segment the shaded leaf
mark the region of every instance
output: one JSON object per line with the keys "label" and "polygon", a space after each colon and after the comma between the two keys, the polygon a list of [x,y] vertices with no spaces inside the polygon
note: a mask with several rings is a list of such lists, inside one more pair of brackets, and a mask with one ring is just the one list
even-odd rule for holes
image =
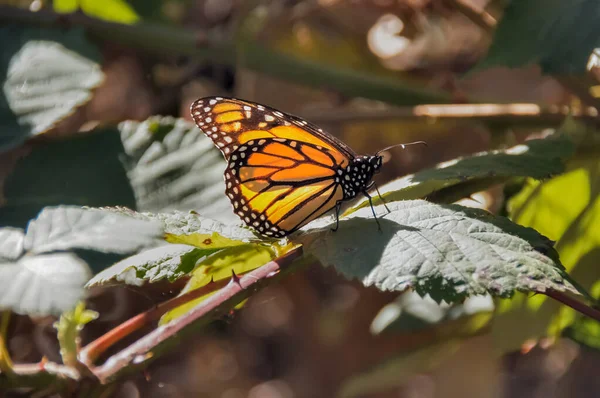
{"label": "shaded leaf", "polygon": [[49,254],[23,257],[15,263],[0,263],[0,308],[9,309],[19,314],[36,315],[57,315],[72,308],[83,295],[83,286],[91,275],[87,264],[75,255],[70,253]]}
{"label": "shaded leaf", "polygon": [[18,228],[0,228],[0,261],[10,261],[15,260],[20,257],[23,252],[24,237],[25,237],[23,230]]}
{"label": "shaded leaf", "polygon": [[55,12],[66,14],[81,11],[86,15],[100,19],[118,23],[131,24],[137,22],[140,18],[132,7],[125,0],[88,0],[84,1],[78,0],[53,0],[52,5]]}
{"label": "shaded leaf", "polygon": [[[243,245],[245,246],[234,247],[224,250],[209,257],[199,263],[191,278],[182,290],[179,295],[181,295],[207,285],[212,280],[217,281],[225,279],[231,279],[233,270],[238,275],[248,272],[261,266],[274,259],[276,256],[273,250],[265,246],[253,245]],[[161,319],[159,324],[164,324],[186,313],[205,299],[211,295],[208,294],[204,296],[191,301],[168,312]]]}
{"label": "shaded leaf", "polygon": [[6,25],[0,29],[0,46],[3,50],[0,59],[0,77],[3,82],[3,89],[0,95],[0,150],[5,150],[17,146],[29,137],[46,132],[58,122],[68,116],[78,107],[89,101],[92,96],[91,91],[103,81],[104,77],[99,64],[100,55],[97,49],[86,40],[83,29],[56,30],[12,25]]}
{"label": "shaded leaf", "polygon": [[437,205],[424,201],[415,200],[389,203],[391,213],[387,213],[383,206],[374,207],[383,231],[377,233],[377,225],[370,215],[371,209],[362,209],[345,218],[340,219],[339,229],[332,233],[333,220],[325,218],[312,223],[312,227],[297,236],[296,240],[305,244],[305,252],[315,255],[323,265],[334,266],[336,270],[348,278],[360,280],[365,286],[375,285],[382,290],[402,291],[411,286],[420,295],[428,294],[436,301],[455,302],[472,295],[489,294],[494,296],[511,297],[515,291],[542,292],[548,289],[578,293],[560,264],[550,241],[533,230],[512,223],[506,218],[494,216],[482,210],[466,208],[455,205]]}
{"label": "shaded leaf", "polygon": [[71,367],[77,366],[78,361],[77,357],[80,345],[80,332],[86,324],[98,318],[98,312],[90,310],[85,310],[85,302],[79,302],[74,309],[63,313],[58,321],[53,325],[57,330],[57,335],[60,347],[60,353],[64,364]]}
{"label": "shaded leaf", "polygon": [[135,251],[152,244],[163,235],[162,225],[156,222],[141,220],[107,211],[67,206],[45,208],[36,219],[31,221],[28,226],[24,245],[25,249],[33,253],[38,253],[79,248],[96,250],[103,252],[126,253]]}
{"label": "shaded leaf", "polygon": [[127,154],[126,163],[129,178],[136,197],[137,209],[141,211],[155,211],[196,209],[203,214],[222,221],[237,221],[228,198],[224,195],[225,189],[223,174],[226,164],[220,152],[208,138],[193,124],[185,120],[168,117],[153,117],[141,123],[130,121],[119,124],[121,136]]}
{"label": "shaded leaf", "polygon": [[[437,202],[451,202],[461,198],[455,196],[455,192],[448,191],[448,199],[444,199],[444,190],[476,181],[489,182],[489,185],[499,183],[499,178],[518,177],[532,177],[538,179],[548,178],[564,171],[564,164],[563,160],[573,155],[575,147],[571,138],[566,134],[556,134],[544,139],[531,140],[508,149],[484,152],[442,163],[433,168],[424,170],[412,175],[409,175],[382,186],[380,191],[386,202],[424,198],[435,193]],[[562,131],[572,134],[581,127],[573,123],[563,126]],[[378,196],[374,193],[373,198],[374,203],[382,203]],[[369,202],[365,201],[355,208],[361,208],[369,206]],[[483,189],[486,185],[477,184],[477,190]],[[472,192],[464,191],[462,197],[466,196]]]}
{"label": "shaded leaf", "polygon": [[600,4],[595,0],[578,0],[565,2],[560,0],[510,0],[494,35],[494,40],[486,57],[482,60],[477,69],[487,68],[495,66],[521,67],[535,63],[539,64],[546,73],[559,74],[585,74],[588,59],[595,47],[600,47],[600,28],[597,23],[600,13]]}

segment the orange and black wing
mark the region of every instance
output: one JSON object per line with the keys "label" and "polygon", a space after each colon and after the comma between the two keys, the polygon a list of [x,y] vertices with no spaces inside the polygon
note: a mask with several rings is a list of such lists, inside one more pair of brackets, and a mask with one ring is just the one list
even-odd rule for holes
{"label": "orange and black wing", "polygon": [[293,115],[281,112],[269,107],[244,100],[221,97],[207,97],[196,100],[191,106],[191,114],[198,127],[220,148],[226,159],[241,145],[251,140],[263,138],[283,138],[313,144],[313,146],[325,148],[333,155],[340,166],[344,167],[357,155],[345,143],[325,132],[318,127]]}
{"label": "orange and black wing", "polygon": [[336,158],[327,151],[312,144],[281,138],[260,138],[247,141],[231,154],[225,174],[226,192],[232,203],[236,214],[248,225],[261,234],[271,237],[282,237],[291,233],[335,207],[337,203],[343,199],[343,191],[340,183],[336,165]]}

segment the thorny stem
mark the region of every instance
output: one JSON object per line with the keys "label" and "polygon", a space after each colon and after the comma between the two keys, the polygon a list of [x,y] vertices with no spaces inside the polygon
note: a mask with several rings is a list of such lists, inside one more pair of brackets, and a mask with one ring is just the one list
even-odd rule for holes
{"label": "thorny stem", "polygon": [[599,310],[576,299],[566,294],[566,293],[554,290],[547,290],[544,294],[553,299],[573,309],[582,314],[587,316],[600,322],[600,310]]}
{"label": "thorny stem", "polygon": [[91,367],[90,370],[98,379],[103,384],[114,381],[124,374],[134,372],[146,367],[153,361],[158,358],[193,332],[215,319],[219,318],[234,306],[260,289],[288,274],[306,262],[297,261],[293,267],[291,264],[302,255],[302,247],[299,246],[281,257],[262,266],[240,277],[232,278],[226,286],[181,317],[177,318],[165,325],[160,326],[121,351],[107,359],[103,365],[96,367]]}
{"label": "thorny stem", "polygon": [[219,280],[221,281],[212,282],[198,289],[193,290],[180,296],[171,299],[147,311],[137,315],[120,324],[84,347],[79,353],[78,357],[80,361],[89,367],[93,367],[93,362],[108,349],[134,332],[159,319],[167,312],[175,308],[193,300],[215,291],[221,288],[227,284],[229,280]]}
{"label": "thorny stem", "polygon": [[13,364],[8,351],[6,342],[7,344],[8,327],[10,319],[11,314],[10,310],[4,310],[1,315],[0,328],[0,372],[8,374],[13,374]]}

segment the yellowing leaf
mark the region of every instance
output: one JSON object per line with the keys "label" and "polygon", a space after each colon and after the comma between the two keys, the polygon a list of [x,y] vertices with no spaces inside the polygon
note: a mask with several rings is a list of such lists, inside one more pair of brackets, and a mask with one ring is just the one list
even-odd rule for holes
{"label": "yellowing leaf", "polygon": [[61,14],[77,12],[80,8],[86,15],[104,20],[126,24],[132,24],[138,21],[140,18],[133,8],[125,1],[118,0],[54,0],[53,5],[54,11]]}

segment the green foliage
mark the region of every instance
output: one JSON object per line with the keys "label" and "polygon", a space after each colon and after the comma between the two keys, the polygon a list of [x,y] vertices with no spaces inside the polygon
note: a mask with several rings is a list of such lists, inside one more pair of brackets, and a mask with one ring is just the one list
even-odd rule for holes
{"label": "green foliage", "polygon": [[91,100],[91,91],[103,81],[104,75],[99,65],[100,55],[97,49],[86,40],[82,29],[57,30],[6,25],[0,28],[0,78],[3,82],[3,89],[0,93],[0,129],[2,133],[0,140],[0,151],[13,148],[32,136],[44,133],[79,107]]}
{"label": "green foliage", "polygon": [[98,318],[99,314],[95,311],[85,309],[85,302],[79,302],[73,310],[64,312],[58,321],[53,324],[57,331],[57,335],[60,347],[60,353],[64,364],[68,366],[75,366],[78,362],[77,356],[80,344],[80,332],[86,324]]}
{"label": "green foliage", "polygon": [[570,1],[554,0],[510,0],[496,31],[493,43],[486,58],[478,65],[478,69],[496,66],[521,67],[533,63],[539,64],[546,73],[559,74],[581,74],[585,72],[588,59],[595,47],[600,47],[600,28],[597,23],[600,13],[600,4],[595,0],[574,0]]}
{"label": "green foliage", "polygon": [[[334,266],[338,272],[351,279],[358,279],[366,286],[376,285],[380,290],[401,291],[411,287],[422,296],[428,294],[436,301],[457,302],[471,295],[488,294],[509,298],[516,291],[543,292],[549,289],[578,293],[558,260],[550,241],[533,230],[519,226],[502,217],[498,217],[484,211],[453,205],[442,206],[423,201],[416,200],[389,203],[390,213],[386,214],[384,206],[376,206],[382,231],[377,233],[377,224],[369,217],[371,209],[362,209],[340,220],[337,232],[331,232],[332,220],[323,219],[316,222],[298,240],[304,244],[306,252],[313,253],[324,266]],[[364,233],[370,228],[372,232]]]}
{"label": "green foliage", "polygon": [[137,22],[140,18],[132,7],[128,3],[127,1],[121,0],[53,0],[53,9],[58,13],[72,13],[77,11],[81,11],[89,16],[109,21],[130,24]]}
{"label": "green foliage", "polygon": [[[474,191],[470,189],[472,182],[477,182],[476,187],[480,190],[487,186],[506,180],[511,177],[532,177],[538,179],[548,178],[564,171],[564,160],[573,155],[574,145],[571,136],[579,134],[584,127],[573,122],[567,122],[557,133],[544,139],[531,140],[511,148],[479,153],[471,156],[442,163],[433,168],[423,170],[396,180],[381,187],[380,191],[385,202],[424,198],[431,195],[435,195],[435,202],[440,203],[449,203],[467,196]],[[369,201],[363,201],[357,208],[369,207]],[[381,199],[374,194],[373,203],[381,203]]]}
{"label": "green foliage", "polygon": [[[519,223],[536,229],[556,241],[556,249],[560,255],[561,260],[572,277],[586,289],[592,289],[600,278],[600,273],[597,262],[600,245],[600,237],[597,226],[600,221],[600,204],[598,200],[600,189],[600,180],[598,176],[599,163],[595,156],[586,159],[582,157],[569,163],[569,172],[545,182],[528,181],[524,189],[509,202],[509,213],[512,219]],[[576,319],[574,311],[565,308],[544,296],[525,297],[519,296],[510,301],[501,301],[498,306],[499,315],[495,324],[494,332],[502,346],[511,349],[517,348],[523,341],[549,335],[557,336]]]}
{"label": "green foliage", "polygon": [[0,236],[6,237],[8,242],[13,242],[14,246],[0,245],[0,309],[9,309],[20,314],[39,315],[59,314],[69,309],[84,296],[83,286],[91,276],[89,268],[85,261],[67,250],[84,249],[115,253],[128,253],[153,244],[163,234],[161,223],[137,219],[112,212],[64,206],[44,209],[35,220],[30,221],[25,235],[21,230],[10,228],[0,229]]}

